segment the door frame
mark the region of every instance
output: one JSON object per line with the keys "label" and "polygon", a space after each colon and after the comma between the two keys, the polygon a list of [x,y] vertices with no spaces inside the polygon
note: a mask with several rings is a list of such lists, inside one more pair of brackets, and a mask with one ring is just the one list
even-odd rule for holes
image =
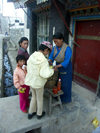
{"label": "door frame", "polygon": [[[72,17],[72,33],[74,40],[75,38],[75,31],[76,23],[77,21],[81,21],[94,20],[100,20],[100,15],[92,15],[90,16],[82,16]],[[73,43],[71,43],[71,47],[73,51]]]}

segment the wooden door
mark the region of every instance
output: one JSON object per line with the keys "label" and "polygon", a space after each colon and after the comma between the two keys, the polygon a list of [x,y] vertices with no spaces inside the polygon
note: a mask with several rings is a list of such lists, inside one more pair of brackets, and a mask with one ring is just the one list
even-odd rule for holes
{"label": "wooden door", "polygon": [[80,45],[80,48],[76,46],[74,46],[73,55],[73,69],[74,75],[73,77],[74,81],[75,81],[81,85],[93,91],[96,91],[98,78],[99,77],[100,69],[100,20],[92,20],[88,21],[80,21],[76,22],[75,35],[76,42]]}

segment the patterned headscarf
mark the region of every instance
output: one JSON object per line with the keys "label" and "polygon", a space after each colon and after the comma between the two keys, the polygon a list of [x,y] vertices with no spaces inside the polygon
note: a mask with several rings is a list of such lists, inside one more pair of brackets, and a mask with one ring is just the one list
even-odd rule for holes
{"label": "patterned headscarf", "polygon": [[49,48],[50,48],[51,51],[52,49],[52,44],[51,43],[47,41],[44,41],[40,44],[47,46]]}

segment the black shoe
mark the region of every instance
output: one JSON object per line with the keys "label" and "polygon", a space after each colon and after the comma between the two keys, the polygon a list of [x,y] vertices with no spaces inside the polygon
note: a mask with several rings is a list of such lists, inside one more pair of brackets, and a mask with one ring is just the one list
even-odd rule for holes
{"label": "black shoe", "polygon": [[42,115],[38,116],[40,115],[37,115],[37,119],[41,119],[44,115],[45,117],[45,112],[43,110]]}
{"label": "black shoe", "polygon": [[36,115],[36,112],[35,112],[31,114],[28,114],[28,119],[32,119],[33,116]]}

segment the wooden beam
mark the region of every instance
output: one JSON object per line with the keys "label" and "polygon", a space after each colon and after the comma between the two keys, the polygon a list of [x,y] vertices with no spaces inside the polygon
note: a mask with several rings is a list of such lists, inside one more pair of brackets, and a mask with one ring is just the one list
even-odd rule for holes
{"label": "wooden beam", "polygon": [[42,6],[32,10],[34,12],[39,12],[44,11],[50,9],[51,5],[45,5],[47,6],[43,7]]}
{"label": "wooden beam", "polygon": [[87,35],[77,35],[76,38],[79,39],[94,40],[99,41],[100,41],[100,36]]}
{"label": "wooden beam", "polygon": [[80,8],[74,9],[69,10],[69,12],[73,12],[77,11],[84,10],[92,8],[96,8],[100,6],[99,5],[95,5],[93,6],[84,7]]}

